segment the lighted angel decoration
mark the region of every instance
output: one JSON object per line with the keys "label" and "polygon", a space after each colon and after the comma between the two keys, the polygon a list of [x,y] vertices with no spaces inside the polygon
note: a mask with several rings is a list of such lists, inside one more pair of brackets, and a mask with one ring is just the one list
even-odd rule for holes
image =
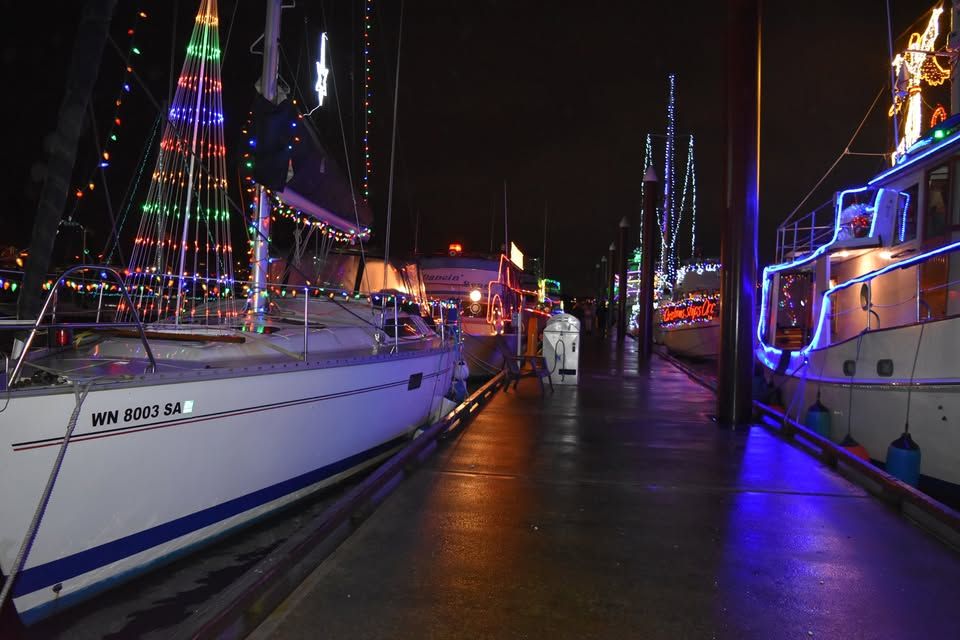
{"label": "lighted angel decoration", "polygon": [[895,164],[921,136],[922,114],[921,83],[925,81],[932,86],[942,85],[950,76],[950,69],[941,67],[935,56],[926,52],[933,52],[939,32],[939,19],[944,10],[942,5],[932,10],[927,26],[923,32],[911,34],[906,50],[895,57],[892,64],[897,73],[896,88],[893,102],[887,114],[891,117],[905,109],[903,133],[896,150],[892,155],[892,160]]}

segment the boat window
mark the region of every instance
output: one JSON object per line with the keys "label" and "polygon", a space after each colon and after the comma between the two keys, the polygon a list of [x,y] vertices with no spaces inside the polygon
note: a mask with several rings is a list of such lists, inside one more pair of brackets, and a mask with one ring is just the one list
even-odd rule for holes
{"label": "boat window", "polygon": [[928,259],[920,265],[920,307],[919,311],[921,319],[940,319],[947,316],[950,261],[951,255],[943,254]]}
{"label": "boat window", "polygon": [[950,199],[950,174],[949,165],[944,164],[928,173],[927,184],[927,194],[925,208],[925,238],[934,238],[945,234],[948,229],[947,213]]}
{"label": "boat window", "polygon": [[799,271],[781,274],[779,281],[778,307],[776,311],[776,327],[775,346],[788,349],[800,349],[809,342],[812,322],[811,309],[811,299],[813,292],[813,273]]}
{"label": "boat window", "polygon": [[[422,334],[420,329],[412,319],[404,317],[399,319],[400,333],[400,338],[411,337],[418,337]],[[396,337],[394,319],[389,317],[384,324],[383,331],[391,338]]]}
{"label": "boat window", "polygon": [[910,241],[916,238],[917,231],[918,185],[914,184],[909,188],[901,192],[898,214],[898,220],[896,234],[896,244]]}

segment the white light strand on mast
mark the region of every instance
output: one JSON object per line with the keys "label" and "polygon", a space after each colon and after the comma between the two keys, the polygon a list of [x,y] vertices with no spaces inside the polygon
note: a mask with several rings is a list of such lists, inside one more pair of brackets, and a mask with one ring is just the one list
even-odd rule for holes
{"label": "white light strand on mast", "polygon": [[[642,203],[645,202],[645,182],[641,179],[641,213],[639,237],[639,246],[643,249],[644,244],[643,227],[644,216],[656,214],[653,212],[647,212],[642,210]],[[643,174],[645,176],[653,161],[652,154],[652,142],[651,135],[648,133],[646,137],[644,157]]]}
{"label": "white light strand on mast", "polygon": [[[683,183],[679,207],[679,212],[676,223],[672,231],[672,239],[671,246],[674,263],[676,260],[676,241],[682,222],[683,214],[686,209],[688,194],[692,194],[695,187],[695,178],[693,174],[693,138],[691,134],[688,146],[687,157],[687,163]],[[691,207],[691,247],[695,242],[695,197],[693,197]],[[691,256],[694,250],[691,249]]]}
{"label": "white light strand on mast", "polygon": [[696,215],[697,211],[696,176],[694,154],[694,138],[692,134],[690,137],[688,151],[688,170],[690,174],[692,191],[691,198],[691,258],[696,258],[696,228],[697,220]]}
{"label": "white light strand on mast", "polygon": [[675,74],[669,74],[668,118],[665,151],[665,167],[663,217],[661,227],[661,270],[667,274],[671,282],[675,269],[672,243],[668,239],[668,229],[671,229],[675,221],[675,199],[673,194],[675,185],[674,161],[675,123]]}

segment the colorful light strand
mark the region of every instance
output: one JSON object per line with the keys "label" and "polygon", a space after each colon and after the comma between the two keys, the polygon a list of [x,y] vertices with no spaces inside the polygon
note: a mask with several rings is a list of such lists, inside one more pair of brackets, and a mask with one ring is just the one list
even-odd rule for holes
{"label": "colorful light strand", "polygon": [[[233,299],[233,288],[226,284],[234,281],[233,253],[227,201],[226,152],[221,88],[219,32],[216,0],[201,0],[183,65],[160,143],[160,150],[150,183],[126,276],[127,284],[138,291],[135,301],[145,321],[157,321],[172,316],[177,322],[188,312],[191,318],[203,304],[226,297]],[[236,309],[226,309],[219,305],[207,305],[202,312],[206,318],[234,315]]]}
{"label": "colorful light strand", "polygon": [[128,42],[127,53],[124,59],[125,67],[119,88],[113,103],[114,109],[110,124],[103,141],[99,148],[99,157],[97,162],[90,170],[85,181],[74,189],[74,211],[83,197],[85,192],[95,190],[94,175],[98,169],[107,169],[110,165],[110,157],[115,154],[113,150],[119,139],[118,133],[123,121],[121,117],[121,108],[124,103],[123,97],[132,91],[133,62],[134,58],[141,55],[142,51],[137,45],[136,37],[140,23],[148,18],[148,14],[140,9],[141,4],[139,3],[134,12],[133,25],[127,29]]}

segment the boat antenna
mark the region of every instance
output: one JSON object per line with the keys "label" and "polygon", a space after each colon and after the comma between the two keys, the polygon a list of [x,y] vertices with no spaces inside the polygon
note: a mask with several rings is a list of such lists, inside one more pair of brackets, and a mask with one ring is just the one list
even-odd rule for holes
{"label": "boat antenna", "polygon": [[504,208],[504,242],[503,253],[505,254],[509,251],[508,234],[508,218],[507,195],[507,182],[504,178],[503,186]]}
{"label": "boat antenna", "polygon": [[389,259],[393,195],[394,172],[395,164],[394,160],[396,141],[397,119],[397,108],[400,67],[400,54],[401,50],[404,2],[401,0],[396,62],[393,104],[393,118],[391,140],[390,165],[388,183],[388,195],[383,272],[383,289],[387,289],[387,279]]}
{"label": "boat antenna", "polygon": [[542,277],[546,279],[546,258],[547,236],[548,208],[548,204],[545,200],[544,211],[544,220],[543,243],[541,266]]}
{"label": "boat antenna", "polygon": [[[890,0],[886,0],[886,9],[889,60],[894,60],[892,33],[891,28],[891,19]],[[890,68],[891,76],[891,96],[892,100],[891,104],[896,104],[897,84],[897,71],[891,64]],[[899,148],[899,133],[898,116],[895,111],[892,115],[893,133],[893,149]]]}

